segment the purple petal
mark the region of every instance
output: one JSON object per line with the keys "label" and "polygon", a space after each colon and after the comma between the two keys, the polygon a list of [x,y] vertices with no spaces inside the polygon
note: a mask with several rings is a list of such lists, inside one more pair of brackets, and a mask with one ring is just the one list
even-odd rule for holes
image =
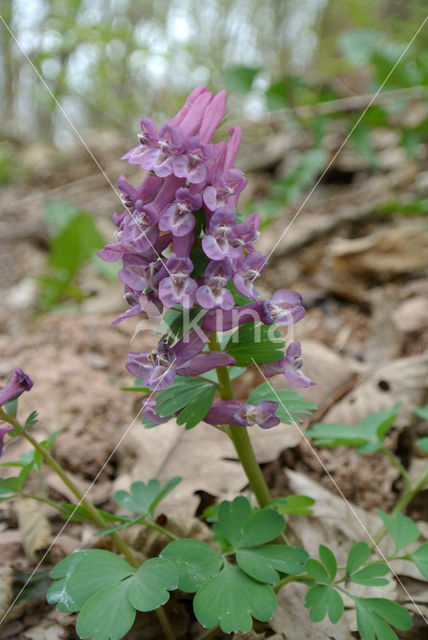
{"label": "purple petal", "polygon": [[218,352],[218,353],[210,352],[212,353],[201,353],[182,365],[176,368],[178,375],[192,376],[201,374],[221,366],[228,366],[236,364],[236,360],[231,356],[227,354]]}
{"label": "purple petal", "polygon": [[31,390],[33,383],[31,379],[21,368],[18,368],[13,371],[12,377],[8,384],[4,388],[0,390],[0,406],[20,396],[23,392]]}
{"label": "purple petal", "polygon": [[285,376],[288,381],[295,386],[305,388],[316,384],[312,380],[303,373],[301,369],[294,370],[292,369],[286,369],[284,373]]}

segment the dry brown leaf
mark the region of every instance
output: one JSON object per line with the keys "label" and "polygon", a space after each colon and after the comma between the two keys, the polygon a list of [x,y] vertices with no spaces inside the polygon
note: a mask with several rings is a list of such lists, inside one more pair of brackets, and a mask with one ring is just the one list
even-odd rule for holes
{"label": "dry brown leaf", "polygon": [[37,561],[37,552],[41,551],[49,547],[51,539],[49,524],[47,519],[38,502],[25,499],[15,500],[15,507],[18,517],[19,528],[21,532],[23,547],[28,557],[33,561]]}
{"label": "dry brown leaf", "polygon": [[392,318],[393,310],[385,299],[382,293],[378,291],[373,297],[375,304],[374,312],[369,325],[369,334],[363,346],[363,358],[365,362],[374,363],[375,365],[398,358],[401,354],[403,339],[402,333],[398,329]]}
{"label": "dry brown leaf", "polygon": [[329,247],[329,253],[334,259],[335,266],[346,271],[356,274],[369,276],[373,274],[382,277],[388,277],[392,275],[411,273],[427,269],[428,237],[425,222],[416,220],[385,228],[366,237],[354,239],[334,238]]}
{"label": "dry brown leaf", "polygon": [[25,630],[22,637],[26,640],[59,640],[66,637],[68,631],[58,624],[47,621]]}
{"label": "dry brown leaf", "polygon": [[393,314],[393,318],[399,330],[405,333],[422,330],[428,326],[428,298],[425,296],[414,296],[405,301],[397,308]]}
{"label": "dry brown leaf", "polygon": [[4,616],[8,609],[13,597],[13,591],[12,587],[13,581],[13,569],[9,564],[4,566],[0,567],[0,619]]}
{"label": "dry brown leaf", "polygon": [[402,403],[399,416],[395,425],[399,427],[407,426],[413,420],[412,407],[422,402],[428,373],[428,353],[416,357],[403,358],[383,364],[362,374],[360,383],[356,388],[330,409],[323,419],[324,422],[335,423],[356,424],[370,413],[382,410],[389,410],[398,402]]}
{"label": "dry brown leaf", "polygon": [[[161,504],[167,514],[184,517],[193,516],[199,503],[199,498],[193,493],[199,489],[222,498],[233,497],[247,486],[248,482],[244,472],[237,460],[237,455],[231,442],[227,436],[211,426],[202,423],[190,431],[186,431],[172,420],[156,428],[145,430],[138,425],[130,432],[118,453],[120,464],[120,472],[114,484],[114,491],[121,489],[128,490],[131,483],[138,480],[146,481],[153,477],[158,477],[162,482],[178,475],[184,479]],[[295,445],[301,437],[293,425],[279,425],[275,429],[265,431],[256,427],[249,430],[258,461],[263,463],[274,460],[283,449]]]}

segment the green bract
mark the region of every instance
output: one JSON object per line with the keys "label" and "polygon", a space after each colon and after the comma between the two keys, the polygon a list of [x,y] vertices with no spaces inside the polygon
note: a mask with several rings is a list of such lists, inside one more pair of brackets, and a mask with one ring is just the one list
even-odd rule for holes
{"label": "green bract", "polygon": [[287,424],[293,421],[300,421],[303,419],[298,414],[310,414],[316,409],[316,405],[302,397],[298,392],[286,389],[273,389],[271,383],[267,382],[260,385],[253,390],[248,398],[248,403],[256,405],[260,402],[264,400],[274,401],[278,403],[276,414],[280,419],[282,423]]}

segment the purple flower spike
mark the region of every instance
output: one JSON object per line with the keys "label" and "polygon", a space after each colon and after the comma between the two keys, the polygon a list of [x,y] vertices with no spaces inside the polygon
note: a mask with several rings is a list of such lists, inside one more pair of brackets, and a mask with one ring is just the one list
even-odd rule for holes
{"label": "purple flower spike", "polygon": [[173,171],[174,175],[181,178],[185,178],[194,184],[199,184],[206,181],[208,173],[207,163],[213,156],[214,151],[212,145],[201,144],[199,138],[193,136],[186,145],[186,153],[175,157],[173,161]]}
{"label": "purple flower spike", "polygon": [[6,434],[10,431],[12,431],[14,427],[10,426],[6,426],[4,427],[0,427],[0,455],[1,457],[4,447],[4,438]]}
{"label": "purple flower spike", "polygon": [[301,344],[298,342],[292,342],[288,347],[286,354],[282,359],[276,362],[270,363],[264,366],[264,374],[269,377],[279,373],[282,373],[289,382],[295,386],[305,388],[315,384],[310,378],[305,375],[301,369],[303,364],[303,360],[301,357]]}
{"label": "purple flower spike", "polygon": [[229,400],[225,401],[215,401],[203,420],[209,424],[218,425],[230,425],[251,426],[255,424],[265,429],[274,427],[280,423],[280,419],[275,414],[278,404],[277,402],[269,401],[263,401],[256,405],[250,405],[238,400]]}
{"label": "purple flower spike", "polygon": [[248,182],[239,169],[228,169],[218,177],[212,185],[206,187],[203,195],[205,204],[213,211],[224,207],[235,208],[240,193],[244,189]]}
{"label": "purple flower spike", "polygon": [[247,255],[246,257],[238,259],[236,266],[236,271],[233,277],[233,282],[236,288],[243,296],[257,300],[258,294],[254,282],[257,277],[259,277],[265,266],[266,262],[265,258],[259,252],[254,252]]}
{"label": "purple flower spike", "polygon": [[193,262],[188,258],[179,258],[173,253],[169,258],[166,264],[166,268],[170,276],[162,279],[159,285],[159,297],[166,308],[170,308],[176,304],[180,304],[185,308],[191,308],[194,304],[197,287],[197,283],[188,276],[193,270]]}
{"label": "purple flower spike", "polygon": [[143,408],[142,415],[145,419],[154,424],[158,425],[166,423],[171,417],[167,417],[163,418],[155,413],[156,406],[156,402],[154,398],[150,397],[148,398],[144,398],[142,402]]}
{"label": "purple flower spike", "polygon": [[211,217],[208,227],[207,236],[202,239],[202,247],[205,254],[212,260],[221,260],[227,257],[233,260],[240,256],[240,252],[231,245],[230,241],[232,237],[233,231],[236,225],[236,218],[234,213],[228,209],[218,209]]}
{"label": "purple flower spike", "polygon": [[6,386],[0,390],[0,406],[20,396],[24,391],[28,391],[32,388],[33,384],[31,379],[21,368],[17,368],[13,373],[12,378]]}
{"label": "purple flower spike", "polygon": [[163,231],[171,230],[174,236],[183,237],[193,230],[196,222],[195,218],[191,212],[200,208],[202,204],[202,199],[200,194],[192,195],[188,188],[179,188],[175,195],[175,202],[167,206],[162,213],[159,222],[159,228]]}
{"label": "purple flower spike", "polygon": [[283,289],[275,292],[272,299],[263,302],[263,310],[261,319],[264,324],[271,324],[275,323],[285,326],[294,324],[305,316],[306,311],[302,305],[302,297],[297,291]]}
{"label": "purple flower spike", "polygon": [[230,260],[226,259],[222,261],[211,261],[208,265],[205,272],[205,284],[198,288],[196,296],[198,302],[204,309],[212,309],[218,307],[228,311],[234,307],[234,299],[232,293],[225,288],[232,275],[232,265]]}
{"label": "purple flower spike", "polygon": [[177,126],[163,125],[159,132],[159,148],[150,149],[145,153],[141,163],[142,169],[151,170],[159,177],[166,177],[172,173],[173,156],[180,154],[184,149],[184,139],[181,129]]}

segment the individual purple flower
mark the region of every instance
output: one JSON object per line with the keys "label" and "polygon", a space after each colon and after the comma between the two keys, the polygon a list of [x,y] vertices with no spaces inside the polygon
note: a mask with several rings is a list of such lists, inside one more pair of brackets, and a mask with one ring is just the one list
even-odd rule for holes
{"label": "individual purple flower", "polygon": [[148,288],[157,288],[160,280],[168,275],[168,273],[163,260],[158,257],[158,254],[153,251],[149,251],[144,254],[128,254],[123,256],[123,267],[118,273],[119,279],[126,285],[135,291],[141,292]]}
{"label": "individual purple flower", "polygon": [[173,253],[168,259],[166,263],[166,269],[169,276],[162,279],[159,284],[159,297],[165,307],[170,308],[176,304],[180,304],[186,308],[191,308],[194,304],[197,287],[197,283],[188,276],[193,270],[193,262],[188,258],[179,258]]}
{"label": "individual purple flower", "polygon": [[4,388],[0,389],[0,406],[20,396],[23,392],[28,391],[32,388],[33,384],[31,379],[20,367],[14,370],[11,380]]}
{"label": "individual purple flower", "polygon": [[254,284],[255,279],[259,277],[265,266],[266,262],[265,258],[258,252],[254,252],[238,259],[235,265],[235,272],[233,276],[233,282],[239,293],[248,298],[252,298],[256,300],[258,296],[256,288]]}
{"label": "individual purple flower", "polygon": [[0,455],[1,457],[4,447],[4,438],[6,434],[10,431],[12,431],[14,427],[8,425],[4,427],[0,427]]}
{"label": "individual purple flower", "polygon": [[276,323],[285,326],[293,324],[297,322],[305,316],[306,311],[302,305],[302,297],[297,291],[282,289],[275,292],[271,300],[267,300],[263,302],[263,307],[261,317],[262,322],[266,324],[271,324]]}
{"label": "individual purple flower", "polygon": [[143,399],[142,403],[143,407],[142,415],[145,420],[151,423],[158,425],[166,423],[170,418],[170,416],[163,418],[159,416],[159,415],[155,413],[156,406],[156,402],[154,398],[149,397]]}
{"label": "individual purple flower", "polygon": [[232,265],[230,260],[226,259],[221,261],[211,261],[206,268],[204,276],[204,284],[197,289],[196,298],[201,306],[206,309],[212,309],[218,307],[227,310],[234,308],[234,301],[233,294],[225,288],[232,275]]}
{"label": "individual purple flower", "polygon": [[228,207],[231,209],[235,208],[240,193],[244,189],[248,182],[239,169],[227,169],[226,171],[219,173],[214,182],[205,188],[203,195],[204,202],[208,208],[214,211],[221,208]]}
{"label": "individual purple flower", "polygon": [[168,205],[162,212],[159,222],[159,227],[162,231],[166,231],[170,230],[174,236],[183,237],[193,230],[196,220],[192,212],[199,209],[203,203],[200,194],[192,195],[188,188],[179,188],[175,195],[175,201]]}
{"label": "individual purple flower", "polygon": [[282,373],[289,382],[295,386],[300,387],[308,387],[315,384],[309,377],[305,375],[301,369],[303,364],[303,360],[301,357],[301,344],[298,342],[292,342],[288,347],[285,356],[279,361],[270,363],[264,366],[264,372],[265,376],[269,377],[277,374]]}
{"label": "individual purple flower", "polygon": [[186,335],[172,347],[168,346],[166,340],[162,339],[155,350],[149,353],[129,353],[130,360],[125,367],[135,376],[142,379],[143,384],[148,386],[152,391],[165,389],[173,383],[177,375],[192,376],[198,375],[220,366],[232,365],[236,363],[235,359],[227,354],[218,352],[201,352],[208,340],[207,335],[200,331],[195,331]]}
{"label": "individual purple flower", "polygon": [[125,294],[125,299],[130,306],[130,309],[119,315],[111,324],[116,325],[129,318],[137,315],[141,315],[145,318],[150,318],[160,316],[163,310],[163,305],[154,292],[144,293],[137,293],[128,290]]}
{"label": "individual purple flower", "polygon": [[202,240],[202,247],[205,254],[212,260],[221,260],[227,257],[234,260],[240,256],[240,251],[233,247],[230,242],[236,223],[236,215],[229,209],[219,209],[212,215],[207,228],[207,234]]}
{"label": "individual purple flower", "polygon": [[272,428],[280,423],[280,419],[275,414],[279,403],[272,401],[263,401],[256,405],[248,404],[238,400],[228,400],[224,401],[220,400],[214,402],[203,420],[209,424],[218,425],[230,425],[251,426],[255,424],[264,429]]}
{"label": "individual purple flower", "polygon": [[207,179],[208,171],[207,163],[213,156],[213,146],[201,144],[198,137],[193,137],[187,142],[184,153],[173,158],[173,171],[174,175],[181,178],[185,178],[193,184],[198,184],[203,183]]}
{"label": "individual purple flower", "polygon": [[166,177],[172,173],[173,158],[184,151],[184,139],[183,134],[179,126],[172,126],[165,124],[160,128],[158,143],[157,147],[153,148],[147,150],[142,157],[141,164],[141,168],[148,170],[152,170],[159,177]]}
{"label": "individual purple flower", "polygon": [[137,134],[139,145],[132,149],[123,156],[122,159],[127,159],[130,164],[141,164],[147,151],[158,147],[158,138],[156,126],[151,118],[142,118],[140,123],[141,125],[141,133]]}
{"label": "individual purple flower", "polygon": [[237,224],[234,228],[232,233],[231,244],[235,247],[239,247],[244,249],[248,252],[254,252],[255,250],[253,245],[259,234],[258,229],[260,222],[260,215],[253,213],[248,216],[244,222]]}

